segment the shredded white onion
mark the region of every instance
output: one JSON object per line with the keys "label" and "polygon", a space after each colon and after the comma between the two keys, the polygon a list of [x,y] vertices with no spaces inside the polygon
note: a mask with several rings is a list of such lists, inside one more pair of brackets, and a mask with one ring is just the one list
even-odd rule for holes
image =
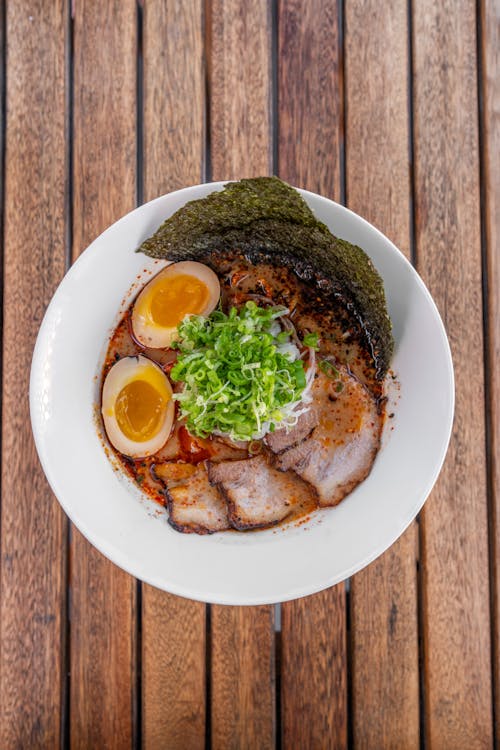
{"label": "shredded white onion", "polygon": [[301,342],[296,331],[295,327],[293,323],[289,317],[283,317],[281,322],[284,328],[289,331],[291,335],[291,339],[297,346],[301,346]]}
{"label": "shredded white onion", "polygon": [[299,350],[295,344],[290,342],[286,342],[277,346],[277,351],[284,356],[286,356],[293,362],[300,358],[300,354]]}
{"label": "shredded white onion", "polygon": [[314,381],[316,370],[316,360],[315,349],[311,347],[308,348],[309,358],[308,367],[306,373],[306,386],[304,391],[302,395],[302,402],[307,398],[309,403],[312,398],[311,393],[311,388]]}

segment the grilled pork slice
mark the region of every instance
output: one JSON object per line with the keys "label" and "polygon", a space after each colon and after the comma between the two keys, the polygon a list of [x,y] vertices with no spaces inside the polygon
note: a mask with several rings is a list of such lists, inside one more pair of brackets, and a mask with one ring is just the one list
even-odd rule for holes
{"label": "grilled pork slice", "polygon": [[194,465],[185,463],[164,463],[155,465],[154,472],[157,478],[163,482],[166,488],[167,503],[169,514],[169,523],[179,532],[203,534],[230,529],[226,503],[218,490],[209,483],[205,464]]}
{"label": "grilled pork slice", "polygon": [[320,373],[314,382],[312,391],[313,401],[312,407],[316,414],[318,423],[308,438],[278,455],[274,464],[282,471],[293,470],[317,491],[320,506],[332,506],[338,503],[362,481],[366,478],[370,471],[380,444],[381,420],[374,397],[344,368],[338,368],[338,378],[332,378]]}
{"label": "grilled pork slice", "polygon": [[281,429],[267,435],[265,441],[272,452],[277,454],[281,453],[297,444],[306,438],[318,424],[318,416],[315,408],[310,408],[299,417],[296,425],[289,430]]}
{"label": "grilled pork slice", "polygon": [[270,466],[265,457],[260,455],[250,459],[217,463],[209,462],[208,467],[209,480],[219,488],[227,501],[229,521],[234,528],[243,530],[273,525],[285,519],[309,493],[308,487],[292,474],[285,474]]}

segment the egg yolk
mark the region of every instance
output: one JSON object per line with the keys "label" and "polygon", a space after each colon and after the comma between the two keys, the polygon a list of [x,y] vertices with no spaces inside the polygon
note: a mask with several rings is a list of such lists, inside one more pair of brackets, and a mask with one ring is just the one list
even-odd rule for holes
{"label": "egg yolk", "polygon": [[162,283],[153,288],[150,303],[150,313],[154,323],[163,327],[176,327],[186,314],[201,314],[209,301],[209,291],[206,285],[196,277],[183,274],[179,274],[167,279],[162,280]]}
{"label": "egg yolk", "polygon": [[144,380],[135,380],[124,386],[118,395],[115,405],[115,413],[117,422],[120,429],[127,438],[136,442],[144,442],[155,436],[159,431],[164,421],[167,405],[167,401],[164,396],[149,383]]}

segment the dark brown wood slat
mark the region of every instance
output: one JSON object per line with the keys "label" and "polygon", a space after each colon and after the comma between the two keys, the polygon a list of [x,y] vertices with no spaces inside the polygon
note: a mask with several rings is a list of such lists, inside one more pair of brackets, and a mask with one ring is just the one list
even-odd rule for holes
{"label": "dark brown wood slat", "polygon": [[500,238],[500,45],[500,4],[494,0],[484,0],[481,4],[482,83],[483,105],[482,127],[483,143],[483,181],[485,200],[484,208],[487,270],[488,305],[487,316],[488,325],[489,389],[489,412],[491,472],[491,529],[492,551],[491,566],[493,602],[494,666],[496,737],[498,743],[500,736],[500,576],[497,569],[500,564],[500,340],[500,260],[499,256]]}
{"label": "dark brown wood slat", "polygon": [[[202,181],[204,130],[203,6],[201,0],[168,2],[148,0],[144,5],[143,29],[144,91],[144,197],[148,200],[169,191]],[[149,750],[164,748],[185,750],[203,748],[205,739],[205,628],[205,605],[165,593],[143,584],[142,596],[142,745]]]}
{"label": "dark brown wood slat", "polygon": [[272,166],[271,97],[271,20],[269,4],[263,0],[247,3],[242,0],[212,0],[207,20],[209,45],[208,56],[210,88],[210,117],[212,173],[213,180],[238,179],[244,177],[269,174]]}
{"label": "dark brown wood slat", "polygon": [[413,5],[414,74],[414,127],[416,234],[418,267],[445,319],[454,358],[457,397],[453,435],[446,464],[436,487],[422,514],[421,552],[422,574],[426,740],[429,747],[484,748],[492,745],[492,724],[487,515],[485,457],[480,224],[479,206],[478,133],[475,2],[416,0]]}
{"label": "dark brown wood slat", "polygon": [[212,747],[216,750],[223,748],[250,750],[254,748],[275,748],[273,643],[274,633],[272,608],[265,606],[247,608],[243,607],[215,606],[212,608],[211,653],[212,685]]}
{"label": "dark brown wood slat", "polygon": [[59,747],[61,739],[61,713],[64,673],[65,591],[66,585],[66,519],[49,489],[39,464],[31,435],[27,393],[33,346],[42,315],[65,270],[65,242],[68,218],[65,209],[65,187],[67,182],[66,133],[66,83],[68,10],[65,3],[59,0],[48,4],[40,1],[27,4],[13,0],[6,7],[6,29],[9,40],[6,63],[8,82],[6,97],[8,116],[6,132],[4,247],[3,387],[1,556],[0,745],[3,749]]}
{"label": "dark brown wood slat", "polygon": [[166,192],[202,182],[204,157],[204,105],[205,93],[203,0],[173,0],[147,0],[144,4],[143,30],[144,142],[144,194],[146,201]]}
{"label": "dark brown wood slat", "polygon": [[[280,176],[294,184],[339,200],[341,190],[342,80],[339,43],[338,8],[337,0],[295,0],[287,2],[278,3],[279,53],[278,88],[279,100],[278,111],[279,133],[278,159]],[[283,748],[342,748],[347,746],[347,681],[345,591],[343,584],[318,594],[282,605],[282,669],[281,676],[282,736]]]}
{"label": "dark brown wood slat", "polygon": [[205,605],[165,593],[144,584],[142,602],[142,658],[142,735],[144,748],[197,749],[204,746],[206,709],[205,704]]}
{"label": "dark brown wood slat", "polygon": [[[135,206],[136,124],[136,4],[134,0],[113,0],[107,3],[89,0],[78,0],[74,9],[74,78],[73,257],[77,256],[99,232]],[[133,705],[135,698],[135,614],[136,581],[108,561],[74,529],[72,541],[71,678],[70,727],[72,748],[128,748],[133,742]]]}
{"label": "dark brown wood slat", "polygon": [[345,592],[342,584],[312,596],[293,601],[282,605],[282,670],[281,674],[282,726],[283,748],[347,748],[347,675],[346,652]]}
{"label": "dark brown wood slat", "polygon": [[[348,206],[383,230],[409,257],[410,237],[410,180],[408,158],[409,131],[408,114],[408,22],[406,5],[395,0],[381,4],[375,1],[352,0],[345,9],[346,99],[346,194]],[[386,554],[351,579],[351,674],[353,740],[355,748],[419,748],[419,688],[416,563],[417,527],[413,524]]]}
{"label": "dark brown wood slat", "polygon": [[416,586],[416,569],[417,529],[415,524],[380,558],[351,580],[352,723],[355,748],[419,748],[419,698],[418,629]]}
{"label": "dark brown wood slat", "polygon": [[[272,149],[271,122],[271,28],[270,7],[265,0],[249,3],[239,0],[213,0],[207,16],[209,47],[207,54],[210,78],[210,98],[211,152],[214,180],[233,179],[270,173]],[[273,748],[275,744],[274,650],[273,611],[271,607],[228,607],[214,606],[212,610],[211,633],[211,739],[214,750],[229,748]]]}
{"label": "dark brown wood slat", "polygon": [[278,161],[280,175],[283,179],[296,182],[297,186],[321,193],[336,200],[341,200],[341,150],[343,114],[341,51],[339,45],[339,10],[337,0],[278,0],[278,120],[279,128]]}

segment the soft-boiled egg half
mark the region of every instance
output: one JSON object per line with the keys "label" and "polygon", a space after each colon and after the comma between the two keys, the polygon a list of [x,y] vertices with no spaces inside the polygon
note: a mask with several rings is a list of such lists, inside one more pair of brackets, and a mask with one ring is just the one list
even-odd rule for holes
{"label": "soft-boiled egg half", "polygon": [[170,265],[157,274],[144,288],[135,301],[132,313],[132,326],[134,337],[144,346],[154,348],[165,348],[171,346],[177,335],[177,327],[187,314],[207,315],[215,309],[220,297],[220,285],[217,276],[209,267],[195,261],[182,261]]}
{"label": "soft-boiled egg half", "polygon": [[162,448],[170,434],[174,417],[174,404],[170,382],[161,368],[156,363],[141,355],[121,358],[110,369],[104,382],[102,394],[102,416],[109,441],[120,453],[133,458],[142,458],[153,454]]}

